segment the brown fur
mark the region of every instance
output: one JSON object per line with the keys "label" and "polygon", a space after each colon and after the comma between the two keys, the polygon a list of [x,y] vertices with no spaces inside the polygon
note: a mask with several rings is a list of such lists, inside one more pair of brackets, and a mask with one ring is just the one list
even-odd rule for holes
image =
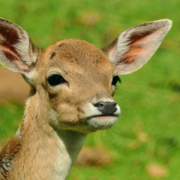
{"label": "brown fur", "polygon": [[[49,168],[55,160],[57,156],[56,142],[58,138],[56,133],[50,125],[48,124],[51,123],[54,128],[54,123],[49,121],[48,113],[51,107],[61,115],[62,122],[59,122],[59,129],[65,128],[66,129],[72,129],[86,133],[91,130],[86,128],[81,122],[84,114],[83,112],[84,102],[91,101],[93,97],[97,95],[97,99],[109,98],[113,93],[110,86],[114,70],[114,65],[109,61],[106,58],[99,50],[87,42],[73,39],[69,40],[65,40],[52,46],[51,46],[41,53],[38,54],[42,57],[37,63],[37,68],[38,74],[36,73],[34,79],[31,79],[32,91],[26,109],[27,115],[26,113],[21,125],[20,130],[23,135],[21,140],[15,136],[4,149],[1,154],[0,163],[2,165],[2,158],[5,157],[5,153],[8,151],[7,159],[13,158],[13,163],[9,172],[3,171],[2,176],[7,179],[22,179],[25,177],[31,179],[43,179],[48,177],[51,173]],[[65,88],[57,91],[49,88],[46,79],[46,75],[51,67],[57,67],[61,69],[64,77],[69,83],[74,90],[74,93],[68,93],[66,86]],[[52,51],[56,53],[54,57],[50,59]],[[37,173],[32,173],[34,168]],[[49,169],[45,172],[41,169]],[[48,151],[51,156],[47,156]],[[45,140],[47,144],[43,144]],[[86,84],[86,87],[81,85]],[[34,86],[36,90],[34,91]]]}

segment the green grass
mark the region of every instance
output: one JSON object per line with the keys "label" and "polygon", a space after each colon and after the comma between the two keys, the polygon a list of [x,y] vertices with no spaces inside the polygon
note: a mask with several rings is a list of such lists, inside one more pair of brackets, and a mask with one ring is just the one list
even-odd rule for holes
{"label": "green grass", "polygon": [[22,118],[23,111],[23,107],[20,105],[9,103],[7,103],[7,104],[0,107],[0,141],[6,141],[10,139],[17,130],[18,125],[19,126],[21,118]]}
{"label": "green grass", "polygon": [[[147,168],[150,163],[156,163],[166,168],[168,172],[168,176],[157,179],[170,180],[176,180],[180,179],[180,174],[179,170],[180,164],[180,138],[179,134],[180,130],[180,53],[179,49],[180,47],[180,1],[176,0],[137,1],[129,0],[114,0],[110,1],[104,0],[96,0],[86,1],[80,0],[72,1],[64,0],[24,1],[11,0],[0,2],[0,16],[4,18],[8,19],[24,28],[30,35],[34,43],[39,47],[43,48],[64,38],[75,38],[84,39],[94,44],[98,47],[102,47],[111,41],[122,31],[130,27],[149,21],[166,18],[173,20],[173,27],[152,59],[140,70],[132,74],[121,77],[123,83],[119,85],[115,97],[116,102],[121,106],[122,114],[119,121],[111,130],[94,133],[88,136],[85,144],[89,146],[94,146],[103,145],[110,152],[113,159],[112,164],[106,167],[74,167],[69,175],[68,180],[147,180],[154,179],[148,175]],[[0,140],[5,141],[13,136],[23,115],[23,107],[10,104],[0,107]],[[145,139],[141,139],[139,135],[145,135]]]}

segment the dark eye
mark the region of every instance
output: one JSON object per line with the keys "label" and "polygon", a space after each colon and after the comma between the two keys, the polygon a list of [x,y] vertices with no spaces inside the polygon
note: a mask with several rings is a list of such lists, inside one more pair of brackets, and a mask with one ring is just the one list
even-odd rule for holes
{"label": "dark eye", "polygon": [[121,84],[121,80],[119,76],[114,76],[112,81],[112,85],[114,85],[115,86],[117,82],[120,82]]}
{"label": "dark eye", "polygon": [[47,78],[49,79],[47,79],[48,83],[52,86],[55,86],[61,84],[67,83],[67,82],[62,76],[58,75],[53,75]]}

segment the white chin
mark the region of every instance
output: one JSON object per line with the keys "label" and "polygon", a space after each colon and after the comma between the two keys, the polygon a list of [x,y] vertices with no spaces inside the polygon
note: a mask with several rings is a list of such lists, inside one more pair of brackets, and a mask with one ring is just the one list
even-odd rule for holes
{"label": "white chin", "polygon": [[87,120],[88,125],[98,130],[99,129],[107,129],[111,127],[111,126],[115,124],[118,119],[118,117],[116,116],[96,116],[98,117],[93,117]]}

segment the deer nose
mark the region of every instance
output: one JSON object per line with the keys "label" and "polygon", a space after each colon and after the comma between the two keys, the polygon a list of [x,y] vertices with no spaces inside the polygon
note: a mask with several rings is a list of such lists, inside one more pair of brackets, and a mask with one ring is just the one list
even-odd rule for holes
{"label": "deer nose", "polygon": [[114,115],[114,114],[117,110],[117,106],[115,105],[118,105],[114,102],[106,101],[100,101],[96,103],[95,102],[94,106],[97,107],[100,112],[102,112],[102,115]]}

